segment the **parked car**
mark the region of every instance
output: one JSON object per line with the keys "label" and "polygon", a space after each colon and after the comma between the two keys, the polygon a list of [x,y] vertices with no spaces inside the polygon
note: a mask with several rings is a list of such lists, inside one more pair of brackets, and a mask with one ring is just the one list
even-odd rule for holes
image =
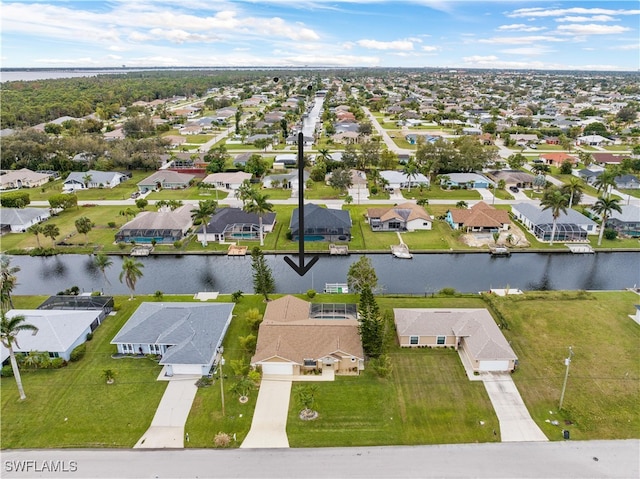
{"label": "parked car", "polygon": [[531,149],[537,149],[537,145],[532,143],[533,144],[529,144],[528,147]]}
{"label": "parked car", "polygon": [[515,193],[519,192],[519,190],[516,186],[512,186],[508,188],[510,189],[509,190]]}
{"label": "parked car", "polygon": [[140,195],[140,193],[139,192],[135,192],[133,193],[132,193],[130,197],[132,198],[130,199],[137,199]]}

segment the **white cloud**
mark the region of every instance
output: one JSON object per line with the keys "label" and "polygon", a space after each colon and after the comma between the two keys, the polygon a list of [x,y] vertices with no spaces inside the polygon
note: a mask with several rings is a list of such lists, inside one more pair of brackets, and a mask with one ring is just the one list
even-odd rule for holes
{"label": "white cloud", "polygon": [[530,56],[536,56],[554,52],[555,50],[542,46],[534,45],[527,47],[522,47],[507,49],[503,49],[499,52],[508,54]]}
{"label": "white cloud", "polygon": [[356,42],[360,47],[378,50],[393,50],[408,51],[413,50],[413,44],[411,41],[403,40],[399,40],[387,42],[380,41],[367,39],[363,39]]}
{"label": "white cloud", "polygon": [[431,52],[438,51],[440,48],[436,46],[429,45],[425,45],[421,47],[421,50],[427,52]]}
{"label": "white cloud", "polygon": [[555,19],[556,22],[575,22],[573,23],[596,21],[602,22],[617,21],[617,19],[611,16],[607,15],[595,15],[593,16],[567,16]]}
{"label": "white cloud", "polygon": [[562,16],[574,14],[579,15],[640,15],[640,10],[631,10],[617,9],[619,10],[600,8],[584,8],[580,7],[564,8],[554,8],[548,9],[540,7],[535,7],[533,8],[522,8],[506,14],[506,16],[515,18],[522,17],[532,18],[539,17],[547,17]]}
{"label": "white cloud", "polygon": [[510,25],[503,25],[497,28],[498,31],[505,31],[528,32],[534,32],[539,31],[546,30],[546,27],[539,27],[531,26],[524,24],[512,24]]}
{"label": "white cloud", "polygon": [[377,57],[363,56],[338,55],[318,56],[320,55],[309,58],[305,56],[296,56],[283,58],[291,65],[296,66],[310,65],[323,66],[375,66],[379,64],[381,60]]}
{"label": "white cloud", "polygon": [[624,45],[620,45],[611,47],[612,50],[639,50],[640,48],[640,43],[636,42],[637,43],[633,43]]}
{"label": "white cloud", "polygon": [[630,30],[630,28],[617,25],[589,24],[570,24],[566,25],[559,25],[557,29],[559,33],[577,35],[591,35],[614,34],[622,33]]}
{"label": "white cloud", "polygon": [[531,43],[544,41],[545,42],[559,42],[564,40],[551,36],[544,36],[541,35],[537,36],[508,37],[495,37],[476,40],[480,43],[495,44],[505,44],[509,45],[518,44],[531,44]]}
{"label": "white cloud", "polygon": [[97,65],[102,63],[89,57],[82,57],[80,58],[68,58],[64,59],[60,58],[47,58],[35,59],[34,62],[42,64],[53,65],[79,65],[83,66],[90,65]]}
{"label": "white cloud", "polygon": [[498,57],[494,55],[482,56],[478,55],[474,55],[474,56],[463,57],[463,62],[467,63],[490,62],[499,60],[498,59]]}

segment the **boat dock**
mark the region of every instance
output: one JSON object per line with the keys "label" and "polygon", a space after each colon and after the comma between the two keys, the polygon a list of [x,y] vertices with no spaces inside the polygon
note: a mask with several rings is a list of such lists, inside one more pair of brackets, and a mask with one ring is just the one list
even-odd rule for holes
{"label": "boat dock", "polygon": [[332,294],[336,293],[341,294],[345,294],[349,293],[348,284],[346,283],[326,283],[325,285],[324,292]]}
{"label": "boat dock", "polygon": [[506,247],[502,246],[489,246],[489,250],[491,255],[494,256],[498,256],[507,257],[511,255],[511,251]]}
{"label": "boat dock", "polygon": [[400,244],[396,245],[390,245],[392,255],[398,258],[403,259],[412,259],[412,255],[410,252],[408,246],[404,242],[399,232],[397,234]]}
{"label": "boat dock", "polygon": [[248,246],[240,246],[233,244],[229,245],[228,249],[227,256],[245,256],[247,253]]}
{"label": "boat dock", "polygon": [[588,244],[565,244],[569,249],[571,253],[580,254],[584,254],[595,253],[594,249]]}
{"label": "boat dock", "polygon": [[347,255],[349,254],[348,247],[347,245],[341,245],[329,244],[329,254],[332,255]]}
{"label": "boat dock", "polygon": [[150,252],[153,250],[153,246],[134,246],[130,252],[130,256],[142,257],[143,256],[149,256]]}

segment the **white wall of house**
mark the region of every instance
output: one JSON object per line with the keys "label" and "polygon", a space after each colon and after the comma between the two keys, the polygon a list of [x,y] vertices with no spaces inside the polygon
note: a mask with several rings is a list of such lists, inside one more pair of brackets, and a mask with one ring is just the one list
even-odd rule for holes
{"label": "white wall of house", "polygon": [[407,231],[426,230],[431,230],[432,228],[432,223],[433,222],[422,219],[415,219],[407,222]]}

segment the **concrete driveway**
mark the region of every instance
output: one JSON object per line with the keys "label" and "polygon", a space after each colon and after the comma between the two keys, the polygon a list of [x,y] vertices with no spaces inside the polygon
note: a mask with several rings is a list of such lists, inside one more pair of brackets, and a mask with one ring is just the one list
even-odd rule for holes
{"label": "concrete driveway", "polygon": [[286,432],[287,417],[292,384],[292,380],[283,378],[281,379],[262,379],[250,431],[240,447],[245,448],[288,448],[289,444]]}
{"label": "concrete driveway", "polygon": [[183,448],[185,434],[184,427],[197,391],[195,383],[199,377],[191,376],[175,376],[171,378],[154,416],[150,427],[133,448]]}
{"label": "concrete driveway", "polygon": [[510,373],[480,373],[484,384],[499,421],[502,442],[548,441],[548,439],[532,419],[514,383]]}

